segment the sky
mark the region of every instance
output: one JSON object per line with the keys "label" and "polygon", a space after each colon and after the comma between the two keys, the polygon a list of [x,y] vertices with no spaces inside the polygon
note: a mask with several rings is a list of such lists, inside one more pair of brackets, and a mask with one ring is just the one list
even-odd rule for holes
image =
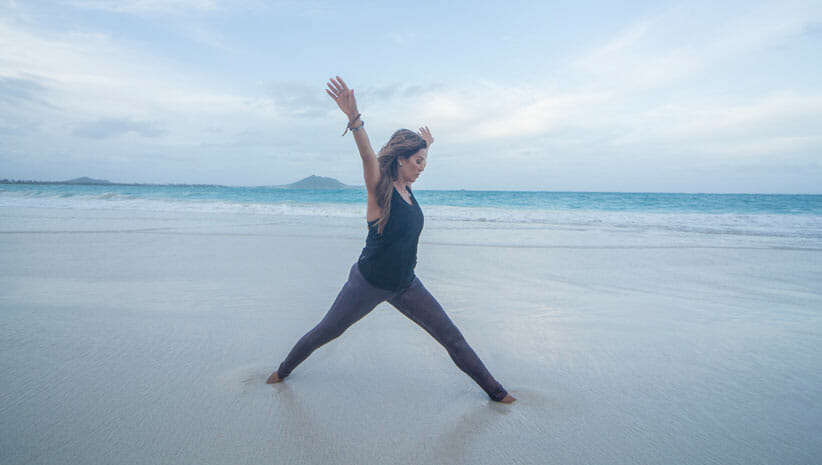
{"label": "sky", "polygon": [[363,185],[361,164],[351,134],[340,137],[347,120],[323,90],[328,79],[339,74],[353,88],[375,151],[399,128],[429,127],[435,137],[425,172],[413,186],[418,189],[468,189],[573,191],[822,193],[822,1],[517,1],[355,2],[179,0],[0,0],[0,179],[62,180],[85,176],[118,182],[214,184],[248,186],[287,184],[313,174],[334,177],[348,184]]}

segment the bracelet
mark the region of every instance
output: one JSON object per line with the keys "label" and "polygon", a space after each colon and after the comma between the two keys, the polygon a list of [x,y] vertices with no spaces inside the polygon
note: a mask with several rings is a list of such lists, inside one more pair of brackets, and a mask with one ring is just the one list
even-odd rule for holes
{"label": "bracelet", "polygon": [[361,129],[364,127],[364,121],[361,121],[361,123],[359,126],[350,128],[350,129],[352,133]]}
{"label": "bracelet", "polygon": [[[350,128],[353,132],[353,129],[351,125],[359,119],[362,113],[358,113],[356,117],[349,121],[344,132],[343,132],[342,136],[346,136],[345,135],[348,131]],[[361,126],[356,129],[363,127]]]}

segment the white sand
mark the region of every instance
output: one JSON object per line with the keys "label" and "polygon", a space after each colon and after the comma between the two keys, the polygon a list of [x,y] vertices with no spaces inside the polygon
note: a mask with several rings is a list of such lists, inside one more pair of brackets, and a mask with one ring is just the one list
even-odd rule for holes
{"label": "white sand", "polygon": [[363,245],[365,229],[361,221],[316,218],[273,222],[252,216],[106,212],[0,208],[0,464],[322,463],[449,464],[817,463],[822,454],[822,246],[789,247],[775,239],[621,231],[486,228],[454,229],[455,224],[427,222],[420,249],[418,275],[437,298],[493,373],[519,401],[510,406],[491,402],[426,333],[385,303],[335,341],[317,351],[280,386],[263,383],[298,338],[324,315]]}

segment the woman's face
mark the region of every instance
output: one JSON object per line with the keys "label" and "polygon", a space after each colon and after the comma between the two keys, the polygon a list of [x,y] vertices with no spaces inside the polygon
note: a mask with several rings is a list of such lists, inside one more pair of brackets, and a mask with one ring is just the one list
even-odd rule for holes
{"label": "woman's face", "polygon": [[400,158],[399,160],[402,164],[398,168],[398,177],[402,180],[408,183],[413,183],[425,169],[427,158],[427,149],[423,148],[418,151],[407,159]]}

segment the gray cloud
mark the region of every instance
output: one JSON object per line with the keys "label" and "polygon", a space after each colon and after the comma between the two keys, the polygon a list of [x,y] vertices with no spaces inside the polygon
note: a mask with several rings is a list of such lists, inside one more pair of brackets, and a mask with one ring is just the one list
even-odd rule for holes
{"label": "gray cloud", "polygon": [[326,93],[318,86],[312,86],[296,83],[277,83],[271,84],[269,88],[269,94],[279,106],[285,107],[286,111],[292,116],[308,118],[313,118],[323,116],[327,114],[334,104],[330,100]]}
{"label": "gray cloud", "polygon": [[436,84],[422,85],[412,85],[404,86],[401,91],[403,97],[416,97],[431,92],[440,90],[444,88],[444,84],[440,83],[434,83]]}
{"label": "gray cloud", "polygon": [[[41,128],[42,124],[40,121],[25,117],[15,115],[11,116],[0,114],[0,134],[16,136],[29,133],[36,132]],[[0,141],[1,146],[6,141]]]}
{"label": "gray cloud", "polygon": [[801,35],[816,36],[822,35],[822,22],[812,22],[807,24],[806,24],[802,31]]}
{"label": "gray cloud", "polygon": [[363,97],[371,101],[387,101],[397,97],[406,98],[412,98],[420,96],[430,92],[444,88],[444,84],[412,85],[395,83],[388,85],[369,88],[362,92]]}
{"label": "gray cloud", "polygon": [[140,135],[144,137],[157,137],[165,133],[165,130],[156,127],[154,123],[143,121],[138,121],[122,118],[102,118],[95,121],[82,124],[78,126],[74,129],[73,134],[77,136],[95,139],[103,139],[132,132]]}
{"label": "gray cloud", "polygon": [[382,101],[389,100],[393,98],[399,93],[400,89],[400,84],[392,84],[387,86],[373,87],[368,89],[363,92],[363,96],[373,101]]}
{"label": "gray cloud", "polygon": [[52,107],[40,96],[48,90],[38,80],[31,78],[7,77],[0,77],[0,103],[4,103],[18,106],[27,103],[36,103]]}
{"label": "gray cloud", "polygon": [[[292,116],[307,118],[323,117],[336,108],[322,88],[298,83],[281,82],[269,85],[269,94],[279,107],[283,107],[288,114]],[[396,83],[388,85],[367,88],[362,90],[355,89],[358,100],[371,103],[388,101],[398,98],[414,98],[424,94],[444,88],[443,84],[417,85],[400,84]]]}
{"label": "gray cloud", "polygon": [[64,3],[77,8],[99,10],[118,13],[129,13],[133,14],[150,13],[163,13],[176,10],[189,11],[214,11],[219,9],[222,2],[215,0],[120,0],[116,1],[106,0],[69,0]]}

